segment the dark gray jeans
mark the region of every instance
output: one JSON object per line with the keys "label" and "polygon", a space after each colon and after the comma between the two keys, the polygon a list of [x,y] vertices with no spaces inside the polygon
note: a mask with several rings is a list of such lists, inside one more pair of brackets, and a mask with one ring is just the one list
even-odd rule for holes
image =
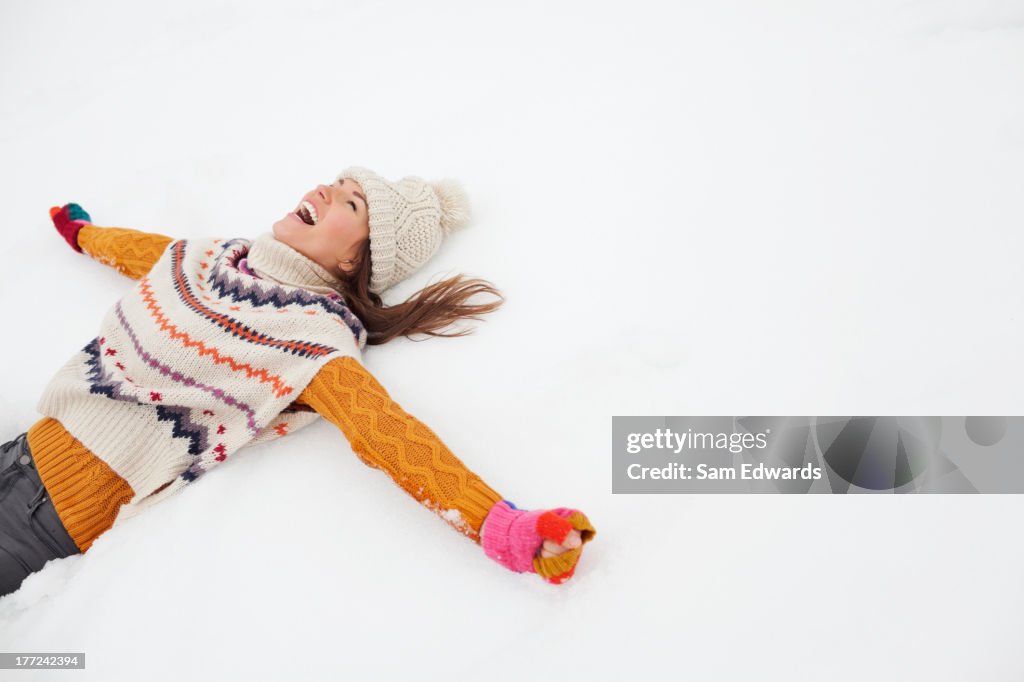
{"label": "dark gray jeans", "polygon": [[50,560],[81,553],[64,527],[40,478],[27,442],[27,432],[14,439],[0,446],[0,596],[16,591],[28,575],[39,570]]}

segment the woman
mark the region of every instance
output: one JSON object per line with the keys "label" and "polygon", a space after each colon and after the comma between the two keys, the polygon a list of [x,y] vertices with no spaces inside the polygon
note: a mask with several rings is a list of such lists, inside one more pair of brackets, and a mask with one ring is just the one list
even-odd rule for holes
{"label": "woman", "polygon": [[455,181],[426,182],[412,175],[393,183],[363,167],[350,167],[330,185],[319,185],[257,239],[179,239],[127,229],[98,227],[76,203],[50,209],[53,224],[71,247],[119,270],[139,283],[107,312],[98,335],[72,357],[47,386],[37,408],[44,417],[0,450],[0,595],[15,591],[26,577],[52,559],[86,551],[110,526],[172,496],[249,443],[278,439],[324,416],[342,430],[356,453],[369,466],[382,469],[406,491],[484,549],[486,555],[513,571],[537,573],[556,585],[572,577],[584,543],[597,533],[582,512],[562,507],[536,511],[519,510],[466,468],[430,429],[400,408],[360,362],[363,348],[418,333],[451,337],[438,331],[454,321],[492,311],[502,303],[467,304],[475,293],[500,294],[486,282],[457,277],[429,286],[402,304],[385,308],[379,295],[420,268],[440,247],[443,238],[469,220],[466,196]]}

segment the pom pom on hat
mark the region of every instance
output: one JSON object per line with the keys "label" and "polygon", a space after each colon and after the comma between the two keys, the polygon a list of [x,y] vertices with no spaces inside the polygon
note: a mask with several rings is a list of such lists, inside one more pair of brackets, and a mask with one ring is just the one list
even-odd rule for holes
{"label": "pom pom on hat", "polygon": [[429,184],[437,196],[440,203],[441,212],[440,227],[446,236],[466,225],[471,218],[469,200],[462,186],[456,179],[444,179]]}

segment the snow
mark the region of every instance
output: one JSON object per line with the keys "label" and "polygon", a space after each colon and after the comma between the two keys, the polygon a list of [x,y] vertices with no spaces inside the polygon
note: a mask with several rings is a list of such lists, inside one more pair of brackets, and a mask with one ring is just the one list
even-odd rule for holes
{"label": "snow", "polygon": [[[1018,680],[1024,672],[1018,640],[1024,624],[1019,496],[613,496],[610,492],[611,416],[635,414],[1024,414],[1021,264],[1024,170],[1024,6],[1019,1],[653,2],[388,3],[290,2],[73,3],[8,0],[0,10],[1,301],[7,313],[0,434],[11,439],[36,421],[35,402],[52,374],[92,336],[105,310],[132,285],[124,276],[67,248],[49,223],[48,207],[78,201],[98,223],[177,236],[255,236],[346,165],[365,165],[389,177],[458,178],[473,202],[474,218],[427,267],[387,296],[396,302],[437,278],[461,272],[494,281],[508,301],[464,339],[401,340],[366,351],[366,365],[404,408],[427,424],[485,481],[522,508],[569,506],[583,509],[598,530],[571,581],[560,586],[507,570],[355,455],[339,431],[324,420],[276,442],[256,445],[180,494],[102,536],[87,555],[53,561],[0,603],[0,650],[87,653],[82,680],[276,679],[567,679]],[[67,673],[21,672],[19,680],[53,679]]]}

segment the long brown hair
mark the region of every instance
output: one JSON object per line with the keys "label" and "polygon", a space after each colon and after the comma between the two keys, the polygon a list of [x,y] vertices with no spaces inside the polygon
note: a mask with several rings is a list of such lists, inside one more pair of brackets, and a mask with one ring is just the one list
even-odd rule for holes
{"label": "long brown hair", "polygon": [[[404,302],[396,305],[384,306],[380,295],[370,292],[371,266],[370,240],[366,239],[357,258],[357,264],[351,273],[339,272],[343,295],[352,311],[367,329],[367,345],[381,345],[399,336],[410,337],[415,334],[425,334],[429,336],[456,337],[471,334],[473,329],[466,328],[450,333],[438,332],[462,318],[479,320],[481,315],[497,310],[505,300],[501,293],[489,282],[460,275],[429,285]],[[478,294],[494,295],[498,300],[482,303],[467,303],[468,299]]]}

